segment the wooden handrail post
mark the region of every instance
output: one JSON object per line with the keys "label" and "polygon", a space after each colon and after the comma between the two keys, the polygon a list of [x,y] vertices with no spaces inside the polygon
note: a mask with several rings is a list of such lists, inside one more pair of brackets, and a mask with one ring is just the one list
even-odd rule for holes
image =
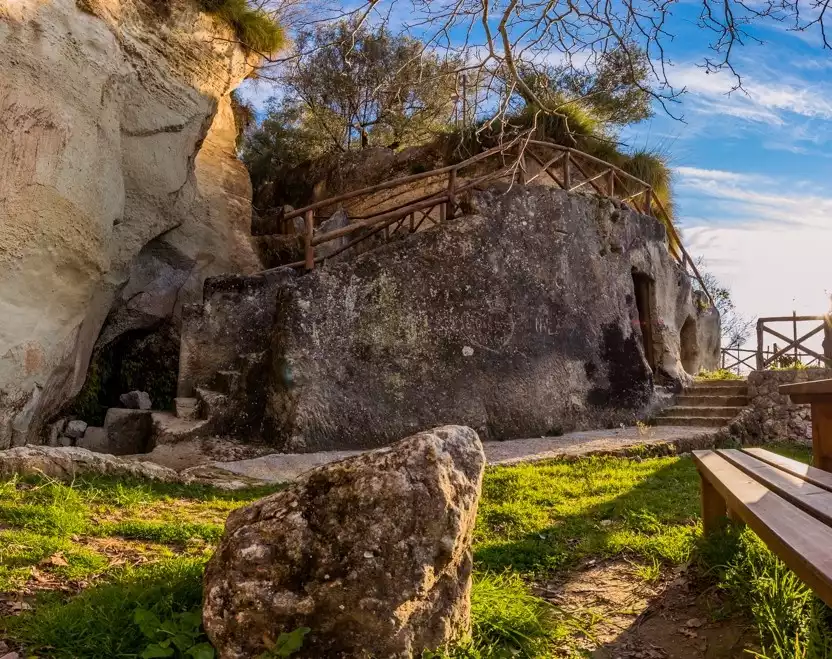
{"label": "wooden handrail post", "polygon": [[448,213],[449,217],[454,217],[456,210],[456,194],[455,196],[457,172],[454,169],[449,172],[448,187]]}
{"label": "wooden handrail post", "polygon": [[762,320],[758,320],[757,325],[757,370],[760,371],[764,370],[765,360],[763,352],[764,332]]}
{"label": "wooden handrail post", "polygon": [[614,198],[615,194],[615,172],[611,167],[609,170],[609,178],[608,182],[609,188],[609,196]]}
{"label": "wooden handrail post", "polygon": [[652,188],[648,187],[645,192],[645,208],[646,214],[651,216],[653,215],[652,208],[652,195],[653,193]]}
{"label": "wooden handrail post", "polygon": [[567,151],[564,159],[563,166],[563,178],[564,190],[569,191],[571,187],[571,164],[570,159],[571,155],[569,151]]}
{"label": "wooden handrail post", "polygon": [[415,213],[411,212],[408,217],[409,217],[409,233],[414,233],[415,229],[415,216],[414,218]]}
{"label": "wooden handrail post", "polygon": [[305,246],[305,267],[308,272],[314,269],[314,263],[315,259],[314,254],[313,236],[314,232],[314,210],[307,210],[305,214],[305,229],[306,229],[304,238]]}
{"label": "wooden handrail post", "polygon": [[796,311],[793,310],[793,327],[794,349],[794,363],[797,364],[799,359],[798,348],[797,322],[797,316]]}

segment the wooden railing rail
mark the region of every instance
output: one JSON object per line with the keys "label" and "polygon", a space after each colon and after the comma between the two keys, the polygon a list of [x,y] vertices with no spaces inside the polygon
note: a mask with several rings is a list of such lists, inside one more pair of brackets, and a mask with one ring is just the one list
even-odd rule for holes
{"label": "wooden railing rail", "polygon": [[[721,367],[729,371],[735,369],[739,375],[741,369],[753,370],[763,370],[773,368],[804,367],[832,367],[832,354],[821,354],[804,343],[819,333],[824,332],[824,338],[832,337],[832,318],[828,315],[808,315],[798,316],[795,312],[790,316],[764,317],[757,320],[757,344],[756,349],[734,347],[721,349]],[[786,323],[791,324],[791,336],[781,331],[776,330],[770,325]],[[777,343],[766,345],[766,334],[784,343],[783,347],[779,347]],[[798,335],[798,325],[811,322],[811,328]],[[823,352],[832,351],[832,341],[824,343]]]}
{"label": "wooden railing rail", "polygon": [[[437,224],[456,216],[460,210],[459,200],[465,192],[489,182],[501,180],[510,183],[529,184],[545,175],[557,186],[569,192],[589,186],[599,195],[618,199],[638,212],[656,217],[667,229],[669,252],[681,265],[686,274],[699,285],[713,307],[715,303],[693,260],[687,252],[666,208],[648,183],[612,164],[578,150],[549,142],[534,140],[523,134],[461,162],[429,171],[402,177],[318,201],[285,214],[283,221],[304,217],[304,260],[289,264],[288,267],[304,267],[310,271],[317,264],[382,231],[387,239],[405,229],[409,233],[415,232],[426,218]],[[364,210],[350,225],[315,235],[315,212],[385,191],[398,189],[393,198],[407,196],[415,184],[433,179],[430,191],[407,199],[391,207]],[[365,232],[350,242],[322,255],[316,255],[315,248],[325,243],[343,238],[357,232]],[[475,171],[463,178],[462,171],[489,159],[500,158],[500,166],[483,174]],[[539,166],[540,170],[530,177],[527,157]],[[418,225],[415,220],[417,212],[423,216]],[[550,155],[543,155],[540,150],[548,150]],[[432,215],[437,207],[439,218]],[[398,223],[391,233],[389,226]]]}

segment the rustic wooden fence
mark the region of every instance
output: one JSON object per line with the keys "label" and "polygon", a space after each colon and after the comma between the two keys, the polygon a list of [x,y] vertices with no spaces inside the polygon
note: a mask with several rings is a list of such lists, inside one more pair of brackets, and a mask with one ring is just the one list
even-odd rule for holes
{"label": "rustic wooden fence", "polygon": [[[713,300],[694,262],[687,252],[667,210],[649,184],[614,165],[577,150],[552,143],[518,136],[502,145],[492,148],[463,161],[430,171],[402,177],[319,201],[284,215],[283,222],[288,223],[299,217],[304,217],[304,259],[287,265],[312,271],[316,264],[333,257],[382,232],[385,239],[391,239],[403,232],[412,233],[419,230],[425,221],[437,225],[462,213],[461,200],[465,194],[497,181],[527,185],[545,181],[569,192],[588,189],[599,195],[619,199],[636,211],[658,218],[667,229],[669,252],[704,292],[713,306]],[[316,214],[333,211],[347,202],[364,199],[390,190],[383,204],[351,217],[347,226],[315,235]],[[323,254],[316,254],[316,246],[357,234],[354,238]],[[427,191],[412,193],[420,188]]]}
{"label": "rustic wooden fence", "polygon": [[[832,367],[832,354],[825,355],[806,345],[807,341],[818,334],[828,332],[832,327],[832,318],[828,316],[798,316],[795,312],[790,316],[768,317],[760,318],[757,323],[757,349],[734,347],[721,349],[721,368],[728,370],[735,370],[738,374],[745,370],[761,370],[775,368],[804,367]],[[776,341],[770,344],[765,343],[768,336],[784,343],[782,348]],[[832,341],[825,349],[832,350]]]}
{"label": "rustic wooden fence", "polygon": [[[757,325],[757,343],[756,370],[762,370],[771,366],[785,366],[790,364],[805,363],[801,361],[804,356],[823,365],[832,365],[831,358],[808,347],[805,342],[812,337],[825,331],[829,325],[830,319],[826,316],[799,316],[793,312],[792,316],[768,317],[759,319]],[[765,350],[764,346],[766,334],[785,342],[784,347],[778,348],[776,344],[772,350]],[[772,324],[781,326],[786,323],[791,324],[791,337],[773,328]],[[812,329],[798,336],[798,326],[802,325],[804,329],[808,323]]]}

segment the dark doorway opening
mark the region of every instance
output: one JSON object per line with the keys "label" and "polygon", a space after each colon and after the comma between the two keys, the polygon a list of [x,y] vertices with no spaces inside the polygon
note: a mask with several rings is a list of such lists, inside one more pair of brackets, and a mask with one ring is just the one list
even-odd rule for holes
{"label": "dark doorway opening", "polygon": [[654,281],[646,274],[633,271],[632,275],[634,287],[635,298],[645,357],[648,364],[655,374],[657,369],[655,344],[654,339]]}

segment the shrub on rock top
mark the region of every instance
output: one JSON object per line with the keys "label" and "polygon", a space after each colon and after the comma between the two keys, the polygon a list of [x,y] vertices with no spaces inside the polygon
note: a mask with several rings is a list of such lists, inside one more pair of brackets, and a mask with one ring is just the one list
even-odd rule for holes
{"label": "shrub on rock top", "polygon": [[485,460],[478,434],[464,426],[445,426],[415,435],[387,447],[315,469],[290,488],[230,513],[224,536],[205,573],[204,626],[221,659],[257,657],[275,644],[280,634],[301,628],[310,628],[296,657],[411,657],[442,646],[468,633],[470,625],[471,543]]}

